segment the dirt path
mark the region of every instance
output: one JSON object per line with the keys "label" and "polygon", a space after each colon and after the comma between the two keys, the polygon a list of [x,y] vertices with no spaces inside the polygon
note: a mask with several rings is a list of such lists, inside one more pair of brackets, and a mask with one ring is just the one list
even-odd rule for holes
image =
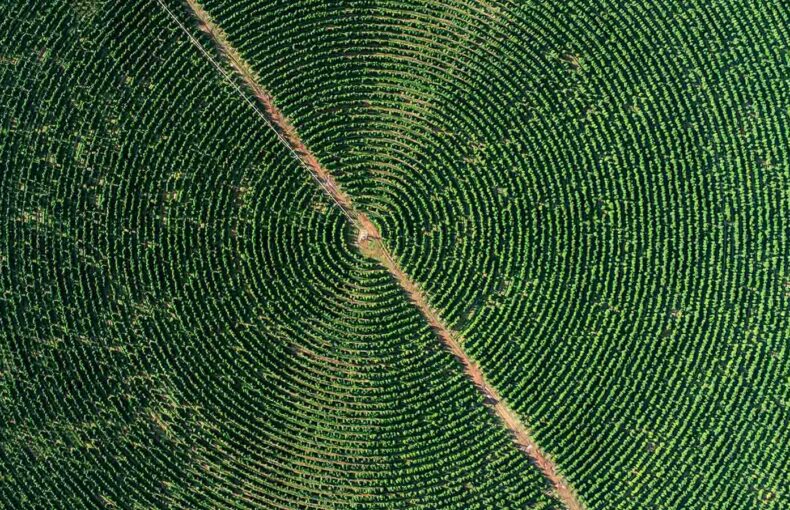
{"label": "dirt path", "polygon": [[[386,247],[378,229],[366,215],[356,209],[350,197],[343,192],[333,177],[306,147],[294,128],[275,105],[273,98],[259,83],[258,77],[230,43],[222,30],[214,23],[209,15],[196,0],[184,0],[199,24],[201,30],[210,36],[215,47],[258,101],[258,110],[280,139],[302,163],[328,195],[341,209],[358,231],[357,242],[361,251],[365,256],[375,259],[387,269],[435,331],[443,343],[462,365],[466,374],[486,399],[486,404],[501,421],[503,426],[510,431],[516,444],[540,470],[552,486],[556,497],[570,510],[580,510],[584,508],[569,485],[559,473],[555,464],[539,447],[526,427],[506,405],[496,390],[487,383],[481,369],[467,354],[462,347],[457,335],[443,322],[429,305],[426,296],[393,258]],[[178,23],[196,46],[200,44],[164,4],[162,0],[158,0],[160,4]],[[224,75],[228,76],[200,45],[201,50]]]}
{"label": "dirt path", "polygon": [[562,476],[558,473],[557,466],[540,448],[532,438],[528,429],[504,402],[495,388],[488,384],[480,368],[463,349],[458,340],[458,335],[443,322],[429,305],[425,295],[393,259],[380,239],[371,239],[361,244],[360,248],[364,254],[377,260],[385,266],[429,323],[445,345],[463,366],[467,375],[486,399],[486,404],[502,422],[505,427],[512,433],[514,441],[539,469],[552,486],[556,497],[570,510],[583,510],[584,508],[571,488]]}

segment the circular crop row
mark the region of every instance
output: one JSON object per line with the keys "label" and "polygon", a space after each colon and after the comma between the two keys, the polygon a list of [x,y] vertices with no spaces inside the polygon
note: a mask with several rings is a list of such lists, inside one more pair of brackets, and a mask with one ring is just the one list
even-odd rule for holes
{"label": "circular crop row", "polygon": [[205,0],[206,8],[257,72],[314,153],[379,225],[386,242],[443,316],[458,331],[492,383],[524,419],[590,508],[610,509],[665,508],[782,508],[788,504],[788,370],[790,162],[788,33],[790,10],[777,3],[717,1],[694,5],[683,2],[511,2],[387,0],[301,1]]}
{"label": "circular crop row", "polygon": [[[557,508],[541,476],[485,408],[479,395],[385,270],[359,255],[349,224],[261,120],[190,43],[157,2],[50,2],[40,7],[21,1],[5,6],[1,22],[0,181],[0,507],[17,508],[537,508]],[[185,9],[170,1],[180,16]]]}

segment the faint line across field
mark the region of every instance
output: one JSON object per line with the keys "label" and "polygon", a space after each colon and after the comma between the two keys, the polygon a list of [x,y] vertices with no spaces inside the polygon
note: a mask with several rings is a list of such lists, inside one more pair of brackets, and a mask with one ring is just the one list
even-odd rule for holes
{"label": "faint line across field", "polygon": [[200,27],[211,39],[216,49],[257,100],[257,104],[241,87],[233,77],[184,25],[163,0],[156,1],[207,59],[247,102],[273,131],[290,152],[305,168],[358,231],[358,243],[363,254],[376,260],[389,271],[451,353],[457,358],[476,387],[486,398],[487,405],[511,433],[516,444],[540,470],[552,486],[556,497],[570,510],[580,510],[584,508],[569,485],[558,471],[556,465],[540,448],[527,428],[503,401],[495,388],[488,384],[480,368],[463,349],[456,334],[445,324],[430,306],[425,295],[389,253],[377,228],[364,213],[356,209],[351,198],[343,192],[333,177],[306,147],[292,126],[275,105],[273,98],[259,83],[255,74],[230,43],[220,28],[196,0],[183,0],[198,22]]}

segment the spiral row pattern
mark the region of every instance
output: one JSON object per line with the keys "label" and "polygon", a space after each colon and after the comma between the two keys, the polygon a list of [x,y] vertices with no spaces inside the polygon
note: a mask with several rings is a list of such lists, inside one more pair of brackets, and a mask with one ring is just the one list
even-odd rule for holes
{"label": "spiral row pattern", "polygon": [[205,5],[260,76],[312,150],[379,224],[384,238],[447,322],[460,332],[490,380],[529,425],[591,509],[782,508],[789,505],[788,323],[790,304],[790,130],[790,9],[778,2],[725,1],[683,2],[411,0],[281,1],[205,0]]}
{"label": "spiral row pattern", "polygon": [[542,478],[486,409],[481,397],[383,268],[359,254],[347,221],[254,113],[206,62],[155,2],[53,1],[39,6],[26,1],[9,1],[0,20],[0,104],[0,211],[0,508],[314,508],[558,508]]}

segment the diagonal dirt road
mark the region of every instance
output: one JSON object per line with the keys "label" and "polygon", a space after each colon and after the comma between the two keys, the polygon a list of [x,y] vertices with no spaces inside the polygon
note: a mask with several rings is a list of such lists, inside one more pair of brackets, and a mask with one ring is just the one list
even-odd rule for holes
{"label": "diagonal dirt road", "polygon": [[[488,384],[480,368],[463,349],[457,334],[448,327],[430,306],[426,296],[417,285],[403,270],[390,254],[378,229],[364,213],[356,209],[351,198],[340,187],[331,174],[308,149],[298,135],[295,129],[275,105],[273,97],[261,86],[255,73],[230,43],[221,28],[215,23],[197,0],[184,0],[202,30],[210,37],[216,50],[253,95],[259,104],[253,105],[269,126],[275,131],[282,142],[304,166],[327,194],[343,212],[358,232],[357,241],[361,252],[366,256],[374,259],[387,269],[433,329],[446,347],[460,362],[466,374],[486,399],[486,404],[511,434],[515,443],[539,469],[552,486],[555,496],[570,510],[585,510],[574,491],[559,472],[555,463],[544,453],[533,439],[529,430],[503,401],[496,389]],[[217,69],[238,88],[240,93],[246,98],[246,94],[236,85],[232,78],[180,21],[162,0],[157,0],[162,7],[174,20]]]}

